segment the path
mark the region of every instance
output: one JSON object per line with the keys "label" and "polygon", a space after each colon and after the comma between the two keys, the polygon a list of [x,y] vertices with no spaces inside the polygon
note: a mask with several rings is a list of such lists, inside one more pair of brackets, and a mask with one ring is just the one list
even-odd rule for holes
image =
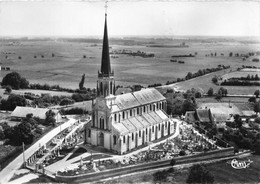
{"label": "path", "polygon": [[[55,128],[42,137],[42,138],[29,147],[25,152],[25,159],[27,159],[35,153],[35,151],[39,149],[39,145],[43,145],[50,141],[56,135],[70,126],[74,123],[76,122],[76,120],[70,118],[68,121]],[[3,169],[0,173],[0,183],[3,184],[7,183],[11,178],[15,172],[17,170],[22,166],[23,162],[23,155],[22,153],[17,157]]]}

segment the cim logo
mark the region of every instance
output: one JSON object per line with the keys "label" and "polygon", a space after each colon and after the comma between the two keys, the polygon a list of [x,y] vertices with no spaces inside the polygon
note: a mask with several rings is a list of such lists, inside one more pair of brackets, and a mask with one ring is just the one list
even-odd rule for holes
{"label": "cim logo", "polygon": [[241,169],[248,168],[249,167],[251,163],[252,163],[254,162],[249,159],[246,161],[239,161],[235,159],[234,158],[231,162],[231,166],[235,169]]}

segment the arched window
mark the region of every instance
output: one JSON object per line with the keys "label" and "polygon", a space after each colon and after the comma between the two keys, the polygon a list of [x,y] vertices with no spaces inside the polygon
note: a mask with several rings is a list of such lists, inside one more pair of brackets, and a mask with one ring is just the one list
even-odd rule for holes
{"label": "arched window", "polygon": [[116,135],[113,135],[113,144],[116,145]]}
{"label": "arched window", "polygon": [[130,109],[130,116],[132,116],[132,109]]}
{"label": "arched window", "polygon": [[101,81],[100,84],[100,94],[103,95],[103,85]]}
{"label": "arched window", "polygon": [[148,132],[147,129],[146,127],[146,129],[146,136]]}
{"label": "arched window", "polygon": [[125,112],[123,110],[123,120],[125,117]]}
{"label": "arched window", "polygon": [[89,129],[88,132],[88,136],[90,139],[91,135],[91,129]]}
{"label": "arched window", "polygon": [[154,103],[153,107],[153,111],[155,111],[156,105]]}
{"label": "arched window", "polygon": [[156,104],[156,109],[160,108],[158,106],[158,101]]}
{"label": "arched window", "polygon": [[139,116],[139,108],[137,106],[137,113]]}
{"label": "arched window", "polygon": [[132,133],[132,142],[134,139],[134,133]]}
{"label": "arched window", "polygon": [[158,128],[160,131],[160,125],[159,123]]}
{"label": "arched window", "polygon": [[143,108],[144,114],[146,110],[146,106],[144,106]]}
{"label": "arched window", "polygon": [[165,122],[165,128],[167,128],[167,122]]}
{"label": "arched window", "polygon": [[113,85],[111,81],[110,84],[110,94],[113,94]]}
{"label": "arched window", "polygon": [[104,129],[104,119],[102,118],[100,118],[100,129]]}
{"label": "arched window", "polygon": [[152,126],[152,132],[154,132],[154,126]]}
{"label": "arched window", "polygon": [[152,104],[150,104],[150,111],[152,111]]}
{"label": "arched window", "polygon": [[125,136],[123,136],[123,143],[125,143]]}
{"label": "arched window", "polygon": [[141,131],[139,131],[139,137],[141,137]]}
{"label": "arched window", "polygon": [[117,121],[117,116],[118,115],[114,114],[114,120]]}

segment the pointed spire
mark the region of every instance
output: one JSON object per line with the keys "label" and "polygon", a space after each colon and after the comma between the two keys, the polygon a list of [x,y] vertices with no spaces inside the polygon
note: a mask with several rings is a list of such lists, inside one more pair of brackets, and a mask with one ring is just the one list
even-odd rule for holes
{"label": "pointed spire", "polygon": [[101,68],[101,74],[108,75],[112,74],[111,73],[110,59],[109,52],[109,45],[107,29],[107,13],[105,13],[105,24],[104,28],[103,45],[102,53]]}

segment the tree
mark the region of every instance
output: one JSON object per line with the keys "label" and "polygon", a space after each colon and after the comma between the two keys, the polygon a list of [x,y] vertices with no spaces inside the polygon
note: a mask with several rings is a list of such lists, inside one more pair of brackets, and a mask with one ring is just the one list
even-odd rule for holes
{"label": "tree", "polygon": [[81,80],[79,84],[79,88],[80,90],[84,89],[83,86],[84,88],[85,75],[86,74],[83,74]]}
{"label": "tree", "polygon": [[260,90],[256,90],[254,93],[254,94],[256,97],[257,98],[258,98],[260,94]]}
{"label": "tree", "polygon": [[255,103],[254,106],[254,110],[257,114],[258,113],[260,112],[260,101],[259,101]]}
{"label": "tree", "polygon": [[255,118],[255,123],[256,123],[260,124],[260,117],[256,117],[258,118]]}
{"label": "tree", "polygon": [[21,145],[23,141],[26,144],[31,144],[33,142],[34,136],[32,132],[33,128],[31,124],[26,122],[23,122],[21,123],[17,126],[14,127],[14,133],[15,133],[11,140],[13,144],[17,145]]}
{"label": "tree", "polygon": [[46,116],[45,123],[46,125],[50,125],[55,126],[56,121],[55,117],[55,113],[51,110],[50,110],[46,112]]}
{"label": "tree", "polygon": [[218,83],[218,79],[215,75],[212,79],[212,81],[215,85],[216,84]]}
{"label": "tree", "polygon": [[195,98],[201,98],[202,96],[201,92],[197,91],[196,93],[195,91]]}
{"label": "tree", "polygon": [[190,169],[188,177],[186,181],[188,183],[213,183],[214,181],[214,177],[207,169],[205,165],[195,164],[197,165],[193,165]]}
{"label": "tree", "polygon": [[73,104],[74,102],[75,101],[69,98],[66,98],[62,99],[62,101],[60,103],[61,106]]}
{"label": "tree", "polygon": [[229,54],[229,57],[232,57],[233,55],[233,53],[231,51]]}
{"label": "tree", "polygon": [[5,136],[4,131],[1,125],[0,127],[0,140],[6,139],[5,138]]}
{"label": "tree", "polygon": [[191,99],[188,99],[184,100],[182,107],[183,114],[184,113],[186,113],[186,111],[195,111],[197,107],[197,106],[196,102]]}
{"label": "tree", "polygon": [[213,96],[214,93],[213,88],[209,88],[208,93],[207,91],[208,96]]}
{"label": "tree", "polygon": [[179,115],[183,114],[183,110],[182,108],[184,100],[183,97],[179,96],[171,98],[166,98],[167,100],[167,113],[170,114],[175,114]]}
{"label": "tree", "polygon": [[5,92],[9,94],[13,91],[12,90],[11,86],[7,85],[9,86],[6,86]]}
{"label": "tree", "polygon": [[248,100],[248,102],[251,102],[256,103],[256,97],[250,97]]}
{"label": "tree", "polygon": [[21,77],[19,73],[15,72],[14,72],[7,74],[2,80],[2,81],[1,85],[4,86],[10,85],[13,89],[27,88],[29,84],[29,83],[26,79]]}
{"label": "tree", "polygon": [[184,78],[187,80],[192,78],[193,76],[191,72],[188,72],[187,76]]}
{"label": "tree", "polygon": [[16,107],[17,106],[25,106],[26,104],[26,100],[23,96],[19,95],[12,94],[10,95],[9,96],[7,100],[3,99],[1,101],[1,108],[2,110],[6,110],[13,111]]}

